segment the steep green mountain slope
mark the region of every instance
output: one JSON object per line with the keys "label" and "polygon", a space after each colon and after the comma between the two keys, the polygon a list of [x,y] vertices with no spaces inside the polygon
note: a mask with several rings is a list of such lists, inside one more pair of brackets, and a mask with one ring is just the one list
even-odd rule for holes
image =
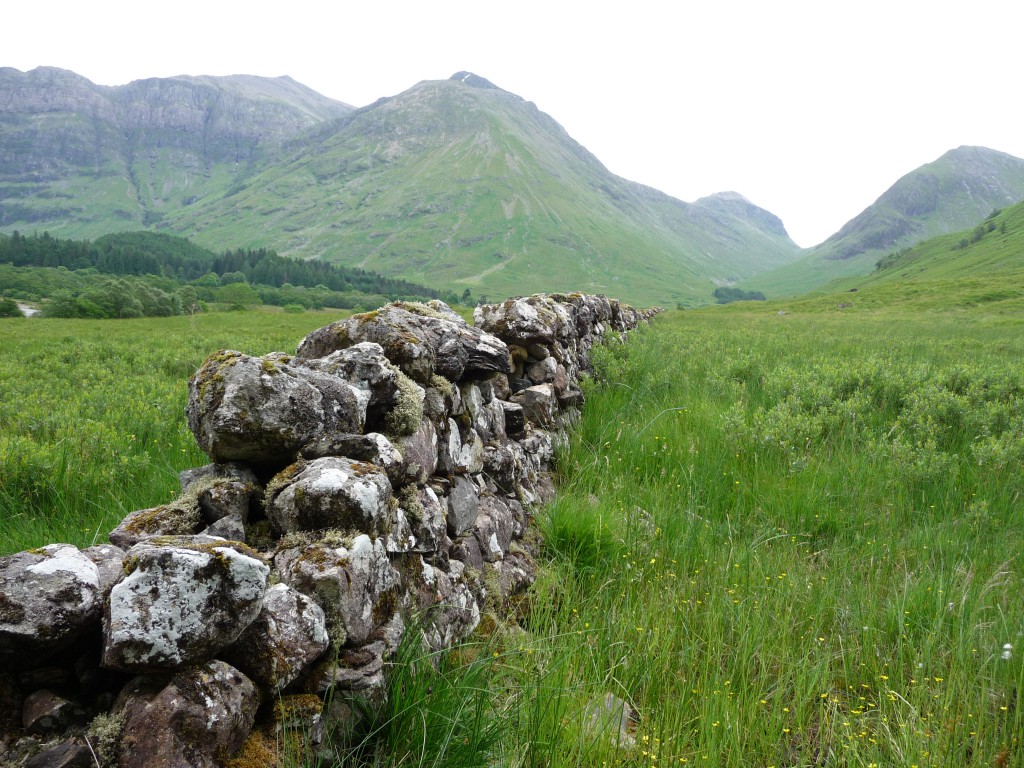
{"label": "steep green mountain slope", "polygon": [[[59,129],[45,130],[48,150],[13,152],[0,169],[0,225],[4,230],[52,228],[64,236],[149,226],[190,237],[206,247],[272,248],[287,256],[324,259],[426,283],[440,289],[495,297],[541,290],[605,291],[639,303],[708,303],[712,289],[788,262],[800,254],[778,219],[731,192],[688,204],[612,174],[557,123],[531,103],[465,71],[446,81],[425,81],[403,93],[348,114],[335,102],[318,101],[296,84],[252,78],[180,78],[105,89],[67,72],[37,70],[26,75],[5,69],[9,81],[49,78],[91,106],[81,114],[66,104],[47,120],[74,125],[75,161],[44,164],[59,153]],[[264,106],[249,124],[231,119],[232,130],[213,130],[221,123],[175,120],[174,104],[190,104],[210,89],[242,106],[257,88],[275,107]],[[15,109],[3,136],[29,136],[30,109]],[[261,115],[278,123],[275,131],[260,131]],[[13,177],[34,161],[39,170]],[[271,92],[271,82],[289,98]],[[117,137],[128,147],[115,150]]]}
{"label": "steep green mountain slope", "polygon": [[264,78],[242,75],[223,77],[186,77],[141,80],[119,87],[100,86],[72,72],[43,66],[26,73],[0,67],[0,229],[49,230],[64,236],[93,236],[115,230],[134,229],[157,222],[166,211],[184,207],[206,195],[221,192],[267,148],[276,147],[311,126],[351,112],[352,107],[326,98],[288,78]]}
{"label": "steep green mountain slope", "polygon": [[467,72],[446,81],[428,81],[321,128],[316,139],[296,146],[292,155],[256,172],[221,199],[211,198],[167,218],[171,229],[196,231],[198,240],[212,246],[224,240],[274,248],[283,254],[322,258],[448,288],[468,287],[477,295],[500,296],[544,290],[605,291],[638,302],[706,301],[715,284],[737,279],[791,260],[799,252],[777,219],[737,196],[688,204],[615,176],[536,106]]}
{"label": "steep green mountain slope", "polygon": [[1024,200],[1024,160],[986,148],[965,146],[952,150],[901,178],[875,202],[824,242],[812,249],[800,260],[784,267],[743,282],[743,287],[755,288],[776,296],[795,295],[824,285],[838,278],[864,275],[872,270],[876,261],[890,251],[943,234],[974,226],[992,210]]}
{"label": "steep green mountain slope", "polygon": [[995,316],[1019,316],[1024,310],[1024,202],[991,216],[972,229],[932,238],[907,249],[892,253],[880,260],[876,269],[870,274],[833,282],[827,294],[798,299],[778,305],[791,309],[854,312],[869,310],[933,311],[947,313],[969,312]]}

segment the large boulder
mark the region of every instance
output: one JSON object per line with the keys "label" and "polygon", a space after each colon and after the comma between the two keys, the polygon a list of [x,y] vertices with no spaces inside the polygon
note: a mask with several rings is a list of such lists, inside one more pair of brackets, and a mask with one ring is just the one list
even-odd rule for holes
{"label": "large boulder", "polygon": [[252,728],[260,701],[259,693],[252,681],[236,669],[221,661],[213,660],[181,670],[164,683],[162,678],[143,676],[132,680],[122,694],[117,710],[124,720],[119,768],[214,768],[239,749]]}
{"label": "large boulder", "polygon": [[527,347],[534,344],[549,346],[557,339],[567,339],[575,330],[572,314],[566,305],[549,295],[539,294],[533,296],[509,299],[501,303],[480,305],[474,311],[474,319],[476,326],[502,339],[507,343]]}
{"label": "large boulder", "polygon": [[329,645],[324,612],[312,599],[285,584],[276,584],[266,591],[261,612],[234,644],[225,652],[224,658],[243,672],[268,693],[276,694],[297,678],[306,668],[320,657]]}
{"label": "large boulder", "polygon": [[497,371],[507,373],[511,371],[511,362],[508,349],[502,340],[470,325],[440,301],[427,304],[396,302],[371,312],[359,314],[312,332],[299,345],[297,353],[300,357],[319,358],[362,342],[375,342],[382,347],[387,358],[418,383],[428,387],[435,373],[451,381],[458,381],[465,375],[479,375]]}
{"label": "large boulder", "polygon": [[101,617],[104,598],[110,587],[110,571],[118,570],[123,552],[115,547],[94,548],[89,552],[84,552],[69,544],[52,544],[42,548],[0,558],[0,668],[21,668],[27,660],[38,661],[96,628]]}
{"label": "large boulder", "polygon": [[325,435],[363,432],[370,395],[367,391],[333,373],[308,367],[288,356],[275,353],[264,357],[251,357],[238,352],[224,351],[210,357],[189,381],[188,421],[200,447],[216,462],[243,461],[264,465],[289,463],[301,447]]}
{"label": "large boulder", "polygon": [[104,618],[103,665],[109,668],[140,671],[172,669],[204,661],[232,643],[258,615],[262,607],[269,569],[254,552],[241,544],[208,537],[180,536],[147,540],[131,548],[125,556],[124,576],[112,589]]}
{"label": "large boulder", "polygon": [[374,465],[341,457],[327,457],[297,464],[286,469],[271,481],[268,487],[267,514],[274,526],[282,533],[331,529],[355,529],[379,535],[386,533],[389,529],[392,494],[392,487],[386,475]]}
{"label": "large boulder", "polygon": [[398,607],[397,593],[398,575],[390,562],[383,542],[362,533],[352,537],[320,540],[284,549],[274,557],[283,582],[316,600],[325,610],[329,635],[335,647],[361,645],[378,628],[392,618]]}

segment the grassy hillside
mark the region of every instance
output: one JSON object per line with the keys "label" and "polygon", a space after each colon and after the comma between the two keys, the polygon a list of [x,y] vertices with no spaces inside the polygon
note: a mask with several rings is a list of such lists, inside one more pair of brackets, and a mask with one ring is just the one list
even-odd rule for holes
{"label": "grassy hillside", "polygon": [[975,226],[994,209],[1012,205],[1024,199],[1024,160],[981,147],[960,147],[902,177],[875,202],[823,243],[810,250],[798,261],[742,282],[742,287],[759,289],[771,296],[795,296],[826,285],[834,280],[868,274],[872,271],[877,260],[892,251],[945,234]]}
{"label": "grassy hillside", "polygon": [[734,280],[792,259],[798,250],[779,223],[775,228],[737,206],[690,205],[614,176],[549,117],[511,93],[450,80],[424,82],[398,96],[361,110],[342,122],[324,126],[316,140],[242,181],[221,199],[212,196],[167,218],[169,228],[196,231],[198,240],[209,245],[230,241],[274,248],[287,255],[314,256],[396,275],[445,289],[470,287],[474,293],[497,297],[543,290],[603,291],[639,303],[704,302],[717,282]]}
{"label": "grassy hillside", "polygon": [[907,249],[893,253],[879,260],[879,267],[869,275],[837,281],[818,294],[777,303],[779,307],[792,311],[838,311],[840,303],[844,313],[873,312],[893,307],[905,312],[953,313],[972,316],[979,314],[1009,317],[1024,310],[1024,203],[1003,210],[971,229],[934,238]]}

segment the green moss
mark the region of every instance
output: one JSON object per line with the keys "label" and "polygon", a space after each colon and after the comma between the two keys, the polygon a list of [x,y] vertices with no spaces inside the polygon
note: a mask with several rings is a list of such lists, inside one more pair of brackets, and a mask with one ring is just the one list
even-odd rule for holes
{"label": "green moss", "polygon": [[419,496],[419,489],[414,485],[406,485],[399,489],[397,498],[398,504],[406,513],[410,522],[421,522],[424,518],[426,513]]}
{"label": "green moss", "polygon": [[409,378],[402,373],[398,371],[398,391],[395,404],[385,416],[385,431],[388,436],[400,437],[413,434],[418,430],[423,420],[423,390]]}
{"label": "green moss", "polygon": [[430,387],[439,391],[447,397],[454,397],[455,393],[455,385],[446,378],[437,374],[433,374],[430,379],[429,384]]}
{"label": "green moss", "polygon": [[121,748],[126,717],[122,714],[118,715],[101,714],[96,716],[90,724],[86,733],[91,747],[96,756],[100,768],[112,768],[118,764]]}
{"label": "green moss", "polygon": [[416,315],[452,322],[452,318],[437,310],[425,304],[418,302],[399,301],[394,303],[390,306],[398,307]]}

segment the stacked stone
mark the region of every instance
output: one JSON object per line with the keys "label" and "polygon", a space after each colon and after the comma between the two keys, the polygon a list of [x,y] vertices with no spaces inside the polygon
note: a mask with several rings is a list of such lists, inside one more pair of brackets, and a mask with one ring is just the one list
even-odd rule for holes
{"label": "stacked stone", "polygon": [[[65,737],[101,712],[120,734],[114,739],[119,766],[210,765],[237,750],[253,727],[260,704],[313,693],[339,703],[352,696],[380,696],[385,662],[411,625],[431,651],[447,647],[471,633],[488,610],[499,610],[534,580],[532,513],[553,494],[550,471],[556,437],[584,401],[579,385],[593,344],[610,334],[624,334],[652,315],[597,295],[534,295],[477,308],[475,328],[442,303],[397,303],[331,324],[305,337],[294,355],[275,353],[258,358],[229,350],[212,355],[189,381],[188,420],[198,442],[214,463],[182,474],[182,495],[169,505],[130,513],[110,535],[111,545],[83,550],[60,544],[0,559],[0,714],[0,724],[1,750],[49,739],[58,743],[38,756],[41,765],[74,763],[92,743]],[[315,733],[320,713],[313,711],[306,725]]]}

